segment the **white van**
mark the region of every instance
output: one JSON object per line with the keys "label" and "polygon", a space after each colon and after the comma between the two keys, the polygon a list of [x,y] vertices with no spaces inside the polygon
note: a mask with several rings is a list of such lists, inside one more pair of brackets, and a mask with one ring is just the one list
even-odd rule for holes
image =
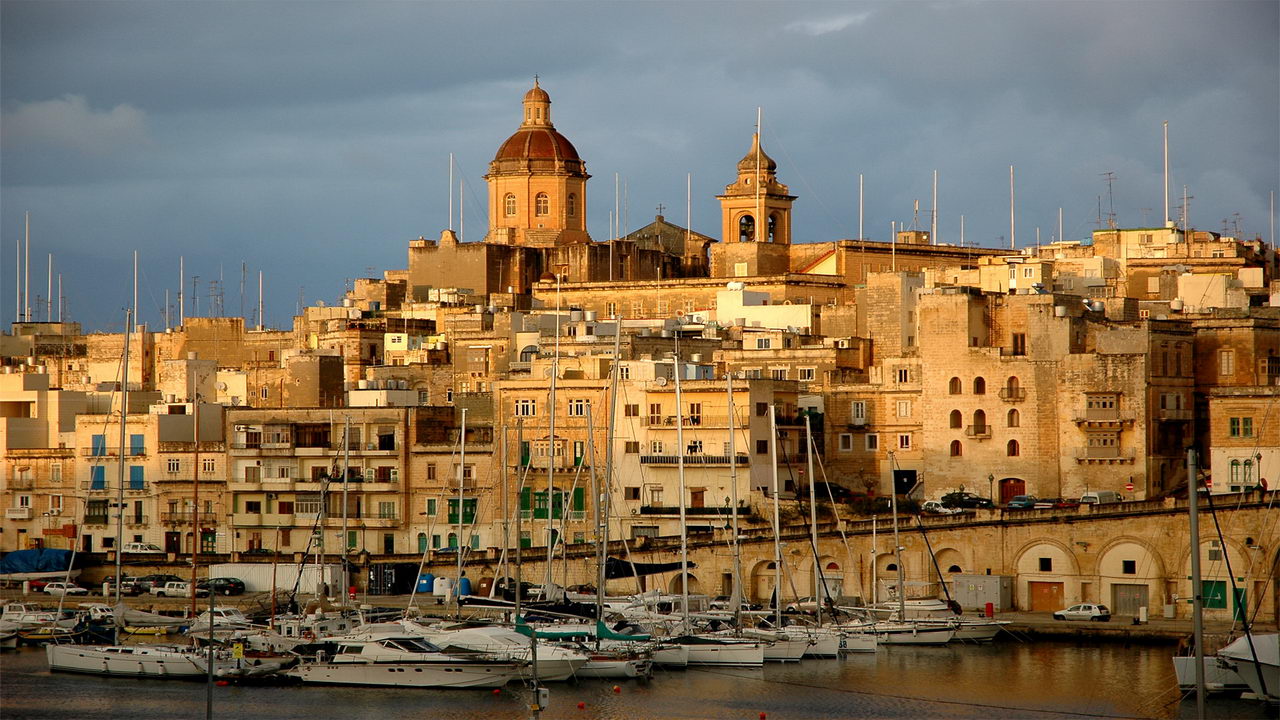
{"label": "white van", "polygon": [[141,554],[152,553],[163,553],[164,551],[161,547],[153,543],[137,542],[126,543],[123,547],[123,553],[137,553]]}
{"label": "white van", "polygon": [[1098,491],[1085,492],[1080,499],[1080,504],[1100,504],[1121,502],[1123,499],[1118,492],[1107,490],[1102,490]]}

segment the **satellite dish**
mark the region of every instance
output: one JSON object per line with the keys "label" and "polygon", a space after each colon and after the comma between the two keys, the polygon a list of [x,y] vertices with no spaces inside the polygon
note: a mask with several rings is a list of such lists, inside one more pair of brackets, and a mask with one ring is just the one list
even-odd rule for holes
{"label": "satellite dish", "polygon": [[668,381],[665,377],[660,376],[655,379],[656,384],[661,387],[667,385]]}
{"label": "satellite dish", "polygon": [[544,371],[543,376],[548,378],[551,377],[552,373],[552,369],[547,367]]}
{"label": "satellite dish", "polygon": [[221,391],[225,391],[227,388],[227,384],[224,382],[217,382],[215,386],[217,390]]}

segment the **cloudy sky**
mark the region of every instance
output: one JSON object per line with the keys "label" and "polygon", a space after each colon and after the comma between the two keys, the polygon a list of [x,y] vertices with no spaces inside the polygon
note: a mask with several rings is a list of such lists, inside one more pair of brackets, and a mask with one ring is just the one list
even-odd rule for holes
{"label": "cloudy sky", "polygon": [[118,329],[131,293],[131,254],[141,252],[141,320],[162,326],[166,288],[176,305],[179,255],[199,284],[189,289],[188,314],[210,310],[209,280],[223,279],[225,311],[240,314],[242,268],[247,268],[246,313],[256,302],[256,273],[265,271],[268,324],[286,327],[299,302],[336,301],[348,279],[406,266],[406,242],[448,226],[448,156],[454,152],[464,184],[464,240],[480,240],[486,223],[483,174],[498,145],[519,125],[521,98],[536,72],[553,99],[553,120],[579,150],[594,177],[589,186],[589,229],[596,239],[608,238],[616,172],[627,186],[627,229],[645,225],[662,202],[671,221],[684,223],[686,174],[692,174],[692,226],[719,235],[718,194],[731,179],[762,107],[765,145],[795,196],[795,239],[810,242],[857,236],[859,173],[865,177],[865,235],[887,240],[891,221],[912,223],[915,200],[927,228],[933,172],[939,175],[939,241],[958,243],[962,214],[967,244],[1008,245],[1008,167],[1016,165],[1018,246],[1055,237],[1060,206],[1067,240],[1083,238],[1095,227],[1100,202],[1124,226],[1158,225],[1163,219],[1161,122],[1169,121],[1174,205],[1188,187],[1191,225],[1270,238],[1269,198],[1280,183],[1280,31],[1277,2],[567,2],[4,2],[0,3],[0,318],[14,319],[15,250],[31,213],[31,295],[45,296],[48,252],[62,277],[68,315],[94,329]]}

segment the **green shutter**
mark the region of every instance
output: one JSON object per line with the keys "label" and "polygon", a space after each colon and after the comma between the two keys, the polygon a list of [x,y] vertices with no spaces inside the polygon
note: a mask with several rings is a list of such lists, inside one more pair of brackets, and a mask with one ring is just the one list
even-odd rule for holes
{"label": "green shutter", "polygon": [[524,487],[520,493],[520,510],[527,512],[531,510],[532,506],[532,490],[528,487]]}
{"label": "green shutter", "polygon": [[580,512],[585,510],[584,502],[585,492],[584,488],[579,487],[573,490],[572,503],[572,510]]}

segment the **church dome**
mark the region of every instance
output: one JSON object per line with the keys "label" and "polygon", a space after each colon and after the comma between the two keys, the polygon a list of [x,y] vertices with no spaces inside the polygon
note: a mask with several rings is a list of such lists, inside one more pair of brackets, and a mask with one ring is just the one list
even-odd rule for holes
{"label": "church dome", "polygon": [[531,159],[544,160],[581,161],[577,151],[570,141],[552,127],[521,127],[501,145],[494,157],[494,161]]}
{"label": "church dome", "polygon": [[[751,148],[738,164],[737,168],[740,174],[749,173],[754,173],[758,168],[771,174],[777,170],[777,163],[760,148],[758,134],[753,134],[753,140]],[[757,162],[757,150],[759,153]]]}
{"label": "church dome", "polygon": [[524,101],[528,102],[532,101],[537,102],[550,103],[550,99],[548,93],[539,86],[539,85],[536,79],[534,87],[529,90],[524,97]]}

